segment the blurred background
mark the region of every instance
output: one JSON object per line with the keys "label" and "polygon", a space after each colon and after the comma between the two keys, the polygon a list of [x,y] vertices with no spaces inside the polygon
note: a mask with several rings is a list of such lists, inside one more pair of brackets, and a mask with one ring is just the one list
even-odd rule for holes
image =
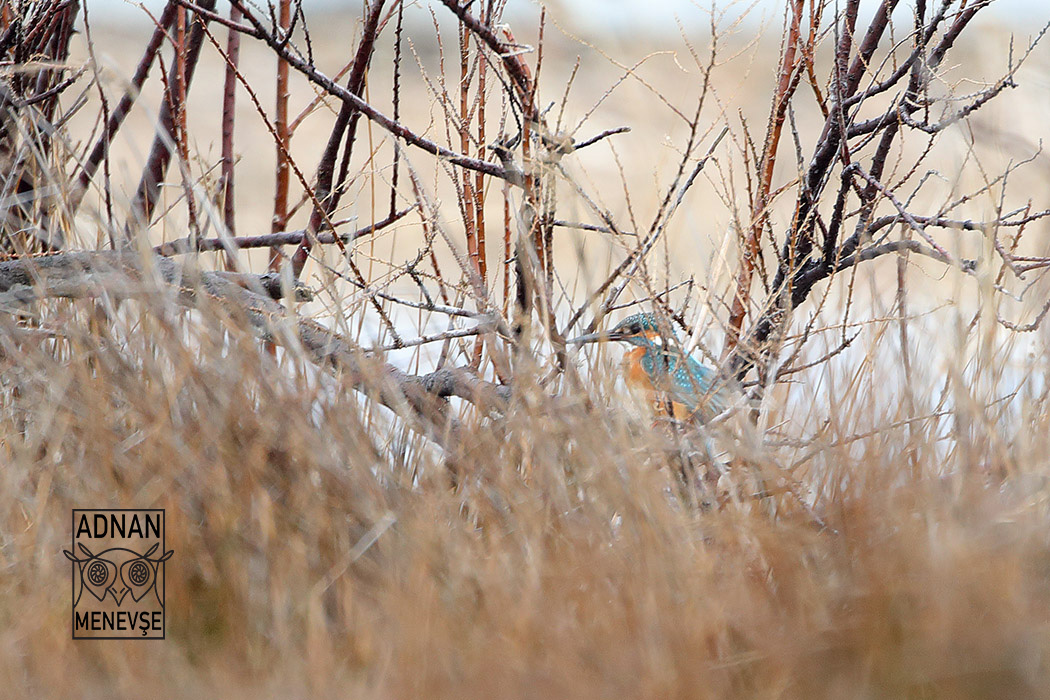
{"label": "blurred background", "polygon": [[[1050,327],[1011,333],[996,318],[1030,323],[1050,295],[1038,273],[1001,290],[993,269],[973,275],[915,255],[876,262],[829,282],[795,313],[785,352],[802,369],[766,392],[759,425],[721,426],[738,459],[718,479],[718,506],[679,498],[675,443],[648,412],[619,393],[618,347],[573,352],[555,383],[553,352],[536,339],[536,366],[521,369],[521,401],[497,419],[454,402],[466,438],[453,456],[292,349],[271,354],[220,307],[179,314],[159,296],[117,309],[60,299],[44,309],[39,325],[7,323],[0,355],[0,687],[26,697],[253,697],[1046,698],[1050,689]],[[765,133],[781,47],[783,2],[561,1],[548,4],[539,97],[565,130],[579,140],[624,125],[630,130],[562,159],[569,176],[556,184],[559,217],[594,222],[574,183],[625,229],[646,230],[678,166],[701,95],[697,154],[730,128],[651,255],[650,280],[657,289],[693,279],[688,317],[715,358],[720,355],[741,223],[747,224],[754,145]],[[1046,209],[1050,196],[1050,44],[1042,43],[1013,78],[1017,84],[927,146],[921,133],[895,151],[889,177],[923,182],[908,207],[980,220],[1019,208]],[[172,634],[164,644],[73,645],[69,638],[68,562],[61,555],[70,506],[168,507]],[[100,73],[66,127],[72,153],[93,140],[101,90],[111,99],[123,92],[162,4],[85,0],[70,63],[90,66],[89,32]],[[271,118],[275,98],[273,53],[246,37],[239,65],[261,109],[238,87],[235,154],[237,234],[270,233],[276,149],[259,110]],[[458,79],[456,28],[439,2],[406,3],[400,118],[418,133],[458,148],[438,95]],[[1044,0],[996,0],[952,51],[932,91],[938,96],[970,96],[999,80],[1050,18]],[[207,43],[188,96],[189,173],[206,203],[215,199],[225,63]],[[559,322],[624,258],[637,238],[561,228],[555,241]],[[334,326],[365,349],[390,341],[366,295],[326,273],[346,260],[326,249],[302,275],[319,296],[296,311]],[[393,151],[387,133],[362,121],[339,217],[352,229],[386,216]],[[414,215],[350,247],[370,286],[413,300],[422,294],[403,272],[426,238],[421,217]],[[124,211],[153,138],[162,88],[157,66],[111,149],[113,209]],[[404,175],[411,164],[450,237],[433,261],[450,277],[454,303],[470,304],[450,249],[463,247],[462,213],[447,171],[429,154],[407,149],[399,196],[411,202]],[[361,2],[304,2],[317,66],[332,76],[352,57],[361,28]],[[293,76],[290,112],[303,117],[290,149],[309,182],[339,106]],[[790,190],[825,121],[810,92],[800,89],[772,184]],[[441,343],[385,353],[382,359],[413,374],[469,359],[474,338],[460,338],[442,358]],[[173,167],[149,238],[155,244],[187,236],[184,190]],[[376,49],[365,98],[391,114],[393,41],[388,27]],[[90,191],[74,227],[82,248],[107,245],[106,203],[100,187]],[[511,0],[504,19],[522,44],[538,44],[540,5]],[[952,255],[991,259],[983,232],[951,229],[936,233]],[[387,308],[406,338],[450,328],[449,317]],[[1047,256],[1050,238],[1045,218],[1028,225],[1020,252]],[[509,252],[497,234],[488,239],[492,289],[500,289]],[[791,229],[794,196],[777,199],[769,216],[777,236]],[[503,228],[503,185],[489,182],[485,215]],[[901,2],[891,38],[906,42],[912,2]],[[515,131],[491,108],[487,141]],[[830,37],[823,37],[814,63],[828,76]],[[266,250],[245,256],[252,272],[267,269]],[[650,290],[632,283],[622,301],[645,299]],[[987,184],[1015,164],[1007,188]],[[857,342],[815,365],[848,336]],[[305,225],[305,205],[288,226]]]}

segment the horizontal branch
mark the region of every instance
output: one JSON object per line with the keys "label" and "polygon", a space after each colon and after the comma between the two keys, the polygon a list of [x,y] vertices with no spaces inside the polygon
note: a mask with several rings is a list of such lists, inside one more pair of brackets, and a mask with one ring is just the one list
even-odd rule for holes
{"label": "horizontal branch", "polygon": [[630,132],[631,128],[627,126],[622,126],[601,132],[595,136],[580,143],[572,145],[572,150],[575,151],[582,149],[599,142],[604,139],[617,134]]}
{"label": "horizontal branch", "polygon": [[1050,310],[1050,300],[1047,300],[1033,321],[1027,324],[1019,324],[1005,319],[997,314],[997,321],[1004,327],[1012,331],[1026,333],[1037,330],[1040,326]]}
{"label": "horizontal branch", "polygon": [[1001,93],[1004,89],[1017,87],[1011,76],[1007,76],[988,89],[975,96],[973,100],[939,122],[932,123],[914,119],[911,115],[916,109],[915,105],[897,102],[881,115],[862,122],[857,122],[849,126],[847,137],[851,139],[877,131],[893,123],[898,122],[929,134],[936,134],[959,122],[978,110]]}
{"label": "horizontal branch", "polygon": [[1017,84],[1008,76],[989,89],[984,91],[970,102],[954,113],[939,122],[931,123],[924,121],[919,121],[912,118],[909,111],[900,110],[900,118],[903,123],[912,128],[917,129],[929,134],[935,134],[964,119],[1000,94],[1006,88],[1016,88]]}
{"label": "horizontal branch", "polygon": [[862,262],[868,261],[889,254],[906,251],[926,256],[943,263],[955,266],[964,272],[971,273],[976,269],[976,261],[968,259],[956,260],[942,253],[915,240],[897,240],[866,248],[853,255],[842,259],[834,269],[835,272],[842,271]]}
{"label": "horizontal branch", "polygon": [[624,236],[637,236],[637,233],[625,231],[614,231],[610,227],[601,225],[567,221],[561,220],[554,220],[550,222],[552,226],[586,231],[590,231],[606,233],[617,233]]}
{"label": "horizontal branch", "polygon": [[444,399],[451,396],[462,398],[487,412],[505,410],[511,388],[482,380],[465,370],[446,369],[422,376],[412,375],[365,352],[353,342],[314,320],[298,317],[273,299],[262,287],[252,288],[249,277],[200,270],[171,258],[121,251],[87,251],[21,258],[0,262],[0,306],[20,305],[49,298],[141,298],[174,287],[180,302],[193,307],[210,300],[227,308],[234,318],[243,316],[250,331],[260,339],[289,347],[301,347],[313,362],[335,371],[355,388],[416,423],[422,422],[430,436],[443,443],[441,432],[448,425]]}
{"label": "horizontal branch", "polygon": [[494,330],[492,323],[463,329],[455,329],[423,336],[408,340],[403,340],[398,344],[376,347],[369,350],[371,352],[379,352],[409,348],[452,339],[478,336],[484,333]]}
{"label": "horizontal branch", "polygon": [[[1040,219],[1050,217],[1050,209],[1033,213],[1017,219],[1011,219],[1009,214],[997,219],[982,221],[955,219],[938,216],[932,216],[912,215],[913,220],[923,225],[949,229],[976,231],[985,231],[999,227],[1019,227]],[[880,217],[872,222],[867,229],[869,235],[888,226],[904,221],[903,217],[898,213]]]}
{"label": "horizontal branch", "polygon": [[[129,298],[141,295],[142,287],[126,283],[142,277],[143,262],[141,253],[130,251],[111,251],[66,252],[17,258],[0,262],[0,305],[14,303],[27,303],[53,297],[68,298],[92,298],[107,295],[117,298]],[[210,272],[206,274],[273,300],[286,297],[279,272],[261,274],[227,272]],[[289,291],[296,301],[310,301],[313,297],[309,289],[299,281]],[[173,285],[179,279],[169,267],[165,258],[157,258],[163,281]]]}
{"label": "horizontal branch", "polygon": [[872,187],[888,199],[897,210],[901,218],[935,250],[947,261],[952,261],[950,254],[945,250],[926,232],[925,227],[910,214],[893,192],[888,189],[874,177],[863,169],[858,162],[854,162],[846,169],[851,173],[856,173]]}
{"label": "horizontal branch", "polygon": [[[239,249],[249,249],[285,245],[292,245],[301,243],[306,235],[306,230],[297,230],[252,236],[230,237],[217,237],[195,241],[189,236],[155,246],[153,251],[160,256],[169,256],[194,252],[205,252],[223,250],[234,252]],[[346,243],[376,232],[393,224],[415,209],[410,207],[395,213],[380,221],[345,234],[334,234],[330,231],[315,234],[316,242],[322,244],[336,243],[336,239]]]}

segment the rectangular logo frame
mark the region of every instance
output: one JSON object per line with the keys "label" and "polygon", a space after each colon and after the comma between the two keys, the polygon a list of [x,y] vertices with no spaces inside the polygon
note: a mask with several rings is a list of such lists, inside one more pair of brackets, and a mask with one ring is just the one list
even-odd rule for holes
{"label": "rectangular logo frame", "polygon": [[76,508],[72,510],[71,549],[62,551],[71,562],[71,631],[73,640],[166,639],[166,563],[173,553],[166,548],[166,509]]}

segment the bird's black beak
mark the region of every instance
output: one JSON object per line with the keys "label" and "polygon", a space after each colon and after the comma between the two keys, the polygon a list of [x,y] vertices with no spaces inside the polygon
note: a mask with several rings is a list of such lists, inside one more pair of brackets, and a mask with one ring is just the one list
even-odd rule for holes
{"label": "bird's black beak", "polygon": [[612,341],[620,340],[626,337],[622,332],[606,331],[602,331],[581,335],[565,341],[568,344],[584,344],[593,342]]}

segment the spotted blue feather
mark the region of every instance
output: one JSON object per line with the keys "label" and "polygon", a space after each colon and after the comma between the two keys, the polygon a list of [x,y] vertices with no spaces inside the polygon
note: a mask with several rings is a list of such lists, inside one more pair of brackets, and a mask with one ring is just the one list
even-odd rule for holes
{"label": "spotted blue feather", "polygon": [[655,387],[667,391],[672,400],[685,406],[692,412],[699,411],[706,419],[725,411],[730,403],[729,391],[715,370],[703,365],[690,356],[684,354],[675,342],[666,346],[663,340],[675,338],[673,332],[667,328],[661,328],[654,314],[642,313],[627,317],[616,326],[611,333],[613,337],[647,349],[641,360],[641,365]]}

